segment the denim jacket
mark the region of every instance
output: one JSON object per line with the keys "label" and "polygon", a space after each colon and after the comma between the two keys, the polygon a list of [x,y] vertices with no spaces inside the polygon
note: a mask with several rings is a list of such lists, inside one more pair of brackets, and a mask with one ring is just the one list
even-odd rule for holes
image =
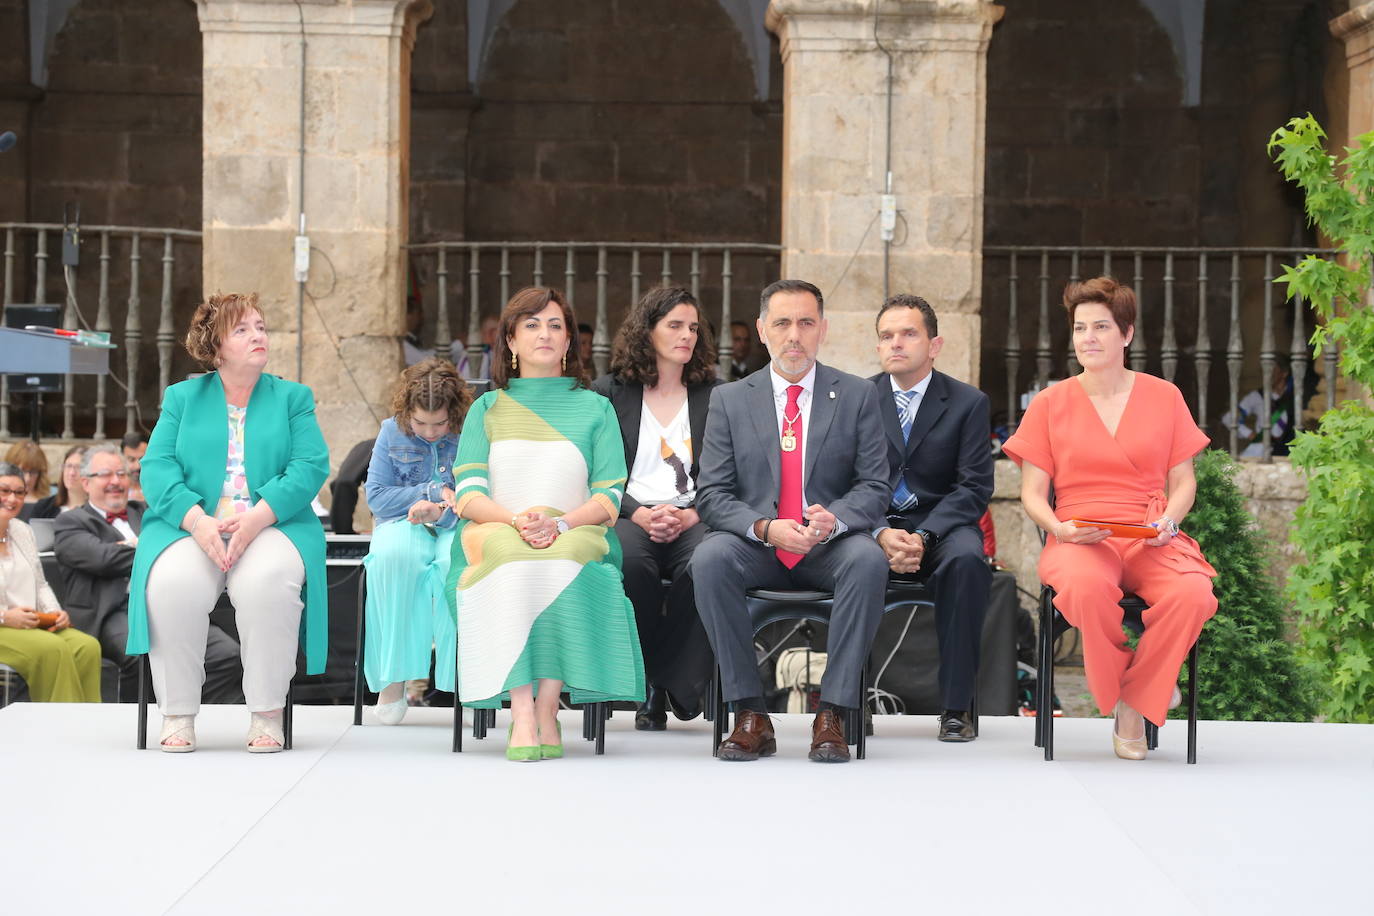
{"label": "denim jacket", "polygon": [[[383,422],[374,445],[365,486],[368,505],[378,524],[405,518],[411,506],[419,500],[426,499],[436,503],[442,500],[442,487],[454,487],[453,465],[459,437],[451,433],[432,443],[417,436],[403,434],[392,416]],[[439,527],[453,527],[458,518],[446,507],[437,523]]]}

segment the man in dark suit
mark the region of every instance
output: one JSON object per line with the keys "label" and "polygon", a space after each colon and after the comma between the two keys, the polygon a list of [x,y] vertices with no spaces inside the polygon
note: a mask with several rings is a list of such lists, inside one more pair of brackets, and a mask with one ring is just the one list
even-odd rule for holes
{"label": "man in dark suit", "polygon": [[871,379],[879,398],[893,493],[885,524],[875,534],[894,574],[928,582],[934,594],[940,661],[940,688],[945,712],[940,716],[939,741],[966,742],[975,738],[970,712],[979,658],[980,642],[992,578],[979,525],[993,490],[993,465],[989,437],[989,400],[986,394],[933,368],[943,343],[934,310],[923,298],[906,294],[890,297],[877,317],[878,354],[884,371]]}
{"label": "man in dark suit", "polygon": [[849,759],[843,714],[858,698],[862,669],[882,614],[888,562],[870,533],[880,523],[891,496],[876,389],[865,381],[815,361],[826,330],[821,291],[805,281],[781,280],[763,290],[757,329],[773,360],[742,381],[718,387],[711,397],[700,465],[697,510],[710,529],[692,559],[697,605],[721,668],[723,697],[736,707],[735,728],[719,750],[720,760],[752,760],[775,753],[776,741],[763,696],[744,593],[750,587],[825,589],[834,593],[819,711],[813,723],[810,760],[841,763]]}
{"label": "man in dark suit", "polygon": [[731,367],[728,382],[742,379],[761,368],[768,363],[767,353],[755,353],[753,346],[755,331],[745,321],[731,321]]}
{"label": "man in dark suit", "polygon": [[[54,550],[65,584],[66,606],[74,626],[100,640],[103,655],[120,667],[123,696],[135,697],[139,658],[125,655],[128,630],[127,604],[130,574],[143,513],[143,504],[128,501],[129,476],[125,460],[113,444],[94,445],[84,454],[81,474],[87,505],[62,513],[54,523]],[[227,703],[243,702],[238,642],[212,623],[208,638],[203,695],[206,702]]]}

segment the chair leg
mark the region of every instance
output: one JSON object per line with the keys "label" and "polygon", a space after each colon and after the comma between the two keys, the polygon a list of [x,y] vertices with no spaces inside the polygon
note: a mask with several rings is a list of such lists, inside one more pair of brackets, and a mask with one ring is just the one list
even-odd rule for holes
{"label": "chair leg", "polygon": [[716,667],[710,688],[716,709],[716,714],[713,723],[713,756],[719,757],[720,747],[724,739],[724,728],[728,718],[729,710],[723,698],[723,692],[720,668]]}
{"label": "chair leg", "polygon": [[604,755],[605,749],[605,740],[606,722],[609,718],[609,703],[596,703],[593,717],[595,729],[595,755]]}
{"label": "chair leg", "polygon": [[147,748],[147,735],[150,675],[150,663],[148,654],[144,654],[139,663],[139,678],[137,724],[137,749],[142,750]]}
{"label": "chair leg", "polygon": [[283,750],[291,750],[293,746],[293,711],[294,707],[293,688],[289,683],[283,710]]}
{"label": "chair leg", "polygon": [[1200,637],[1190,649],[1188,660],[1188,678],[1189,710],[1187,728],[1187,764],[1196,764],[1198,702],[1196,676]]}
{"label": "chair leg", "polygon": [[974,691],[971,698],[970,709],[970,716],[975,738],[979,737],[980,731],[978,708],[977,688],[975,683]]}
{"label": "chair leg", "polygon": [[[458,654],[455,649],[455,664],[454,669],[455,677],[452,734],[452,753],[462,752],[462,704],[459,692],[458,667]],[[474,721],[478,713],[474,709]]]}
{"label": "chair leg", "polygon": [[860,687],[857,706],[847,718],[846,728],[853,728],[855,735],[856,757],[861,760],[866,758],[866,737],[865,718],[866,704],[865,700],[869,676],[869,669],[866,663],[861,671]]}
{"label": "chair leg", "polygon": [[365,681],[363,664],[366,633],[365,618],[366,586],[366,567],[360,566],[357,607],[354,692],[354,713],[353,724],[359,727],[362,723],[362,712],[365,695]]}
{"label": "chair leg", "polygon": [[479,740],[484,739],[487,734],[489,722],[488,715],[489,712],[494,715],[494,710],[490,710],[483,708],[474,709],[472,717],[473,721],[472,730],[473,738]]}

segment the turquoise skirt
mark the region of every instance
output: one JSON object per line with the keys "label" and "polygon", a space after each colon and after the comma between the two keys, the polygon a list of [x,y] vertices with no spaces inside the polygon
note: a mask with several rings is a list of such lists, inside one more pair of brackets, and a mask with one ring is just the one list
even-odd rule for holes
{"label": "turquoise skirt", "polygon": [[369,689],[377,691],[395,682],[429,677],[431,651],[435,651],[436,688],[452,692],[454,685],[455,629],[444,592],[450,566],[454,528],[437,529],[437,537],[423,526],[400,519],[378,525],[372,536],[370,551],[364,561],[367,572],[366,607],[366,640],[364,670]]}

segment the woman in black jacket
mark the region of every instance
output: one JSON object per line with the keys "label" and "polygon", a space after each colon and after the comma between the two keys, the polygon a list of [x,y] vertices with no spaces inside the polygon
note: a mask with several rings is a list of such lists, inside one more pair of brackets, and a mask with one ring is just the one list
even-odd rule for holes
{"label": "woman in black jacket", "polygon": [[628,479],[615,530],[622,546],[625,591],[634,606],[648,685],[647,701],[636,714],[637,730],[665,730],[667,705],[683,720],[699,714],[704,690],[714,665],[711,649],[695,607],[689,564],[693,550],[707,532],[695,510],[697,463],[712,388],[717,384],[715,343],[695,298],[686,288],[662,287],[648,291],[633,308],[617,335],[611,356],[611,372],[594,382],[593,389],[611,399],[621,427]]}

